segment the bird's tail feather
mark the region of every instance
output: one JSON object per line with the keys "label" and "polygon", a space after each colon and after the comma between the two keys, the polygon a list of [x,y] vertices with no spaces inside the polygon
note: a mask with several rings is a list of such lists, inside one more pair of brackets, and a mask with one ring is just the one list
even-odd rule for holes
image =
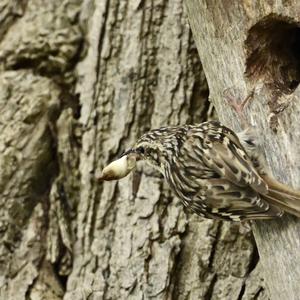
{"label": "bird's tail feather", "polygon": [[268,190],[268,194],[261,196],[270,204],[278,207],[285,211],[298,217],[300,217],[300,192],[292,190],[289,187],[266,175],[262,176],[264,180],[267,184],[269,189]]}

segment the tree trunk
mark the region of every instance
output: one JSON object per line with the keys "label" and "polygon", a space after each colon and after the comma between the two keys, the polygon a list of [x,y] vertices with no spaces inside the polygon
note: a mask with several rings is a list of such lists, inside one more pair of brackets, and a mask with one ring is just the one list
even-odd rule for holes
{"label": "tree trunk", "polygon": [[[299,101],[300,63],[300,6],[299,1],[291,1],[287,4],[280,4],[274,1],[251,2],[245,1],[236,1],[232,3],[221,1],[186,0],[189,19],[199,53],[208,82],[211,98],[216,108],[219,118],[228,126],[238,130],[238,120],[224,100],[222,94],[225,89],[233,87],[244,98],[252,89],[256,89],[254,100],[248,108],[248,120],[257,127],[258,137],[261,141],[269,167],[278,179],[295,187],[300,187],[300,127],[299,123],[300,109]],[[254,222],[254,231],[264,275],[272,300],[281,299],[300,299],[300,221],[288,215],[279,220]]]}
{"label": "tree trunk", "polygon": [[[260,273],[260,266],[251,233],[242,231],[239,225],[208,220],[184,212],[181,204],[171,193],[159,174],[143,165],[133,174],[118,182],[96,183],[95,176],[106,164],[117,157],[143,133],[152,128],[163,125],[201,122],[211,117],[211,107],[207,100],[208,92],[206,81],[187,21],[186,13],[181,0],[170,1],[66,0],[61,1],[25,0],[0,0],[0,7],[0,217],[0,299],[172,299],[268,299]],[[203,55],[206,67],[208,52]],[[222,103],[218,102],[216,107],[220,110]],[[217,91],[212,85],[212,95]],[[229,74],[225,85],[231,80]]]}

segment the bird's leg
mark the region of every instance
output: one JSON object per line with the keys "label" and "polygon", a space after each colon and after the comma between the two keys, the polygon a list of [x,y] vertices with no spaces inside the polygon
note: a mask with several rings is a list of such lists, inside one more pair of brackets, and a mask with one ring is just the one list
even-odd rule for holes
{"label": "bird's leg", "polygon": [[251,125],[246,119],[244,109],[253,99],[254,93],[253,89],[250,94],[241,102],[239,97],[234,97],[232,92],[228,90],[224,90],[224,97],[228,104],[232,107],[239,117],[241,122],[241,126],[243,130],[237,134],[238,137],[252,161],[255,166],[260,172],[264,173],[264,170],[266,170],[266,165],[265,160],[261,154],[262,153],[261,146],[261,141],[259,137],[259,133],[257,132],[257,128]]}
{"label": "bird's leg", "polygon": [[231,90],[230,92],[230,89],[226,89],[223,93],[224,98],[231,108],[235,111],[239,118],[241,123],[241,126],[243,130],[240,135],[244,135],[246,136],[242,139],[246,139],[248,135],[253,135],[253,127],[248,121],[245,115],[245,108],[249,103],[249,102],[253,100],[254,93],[253,89],[248,96],[243,100],[241,102],[240,97],[234,96],[234,92]]}
{"label": "bird's leg", "polygon": [[254,90],[251,91],[251,92],[244,100],[240,101],[240,97],[236,98],[230,93],[229,94],[229,90],[228,89],[224,91],[223,95],[225,99],[232,109],[236,112],[240,119],[241,120],[243,129],[247,129],[247,128],[251,127],[245,116],[245,112],[244,111],[245,107],[249,104],[249,102],[253,100],[254,92]]}

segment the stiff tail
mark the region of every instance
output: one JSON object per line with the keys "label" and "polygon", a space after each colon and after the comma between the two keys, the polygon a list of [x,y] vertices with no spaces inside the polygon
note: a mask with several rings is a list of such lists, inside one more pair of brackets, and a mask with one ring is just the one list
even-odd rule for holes
{"label": "stiff tail", "polygon": [[269,189],[267,194],[262,196],[268,203],[277,207],[287,212],[300,218],[300,192],[292,190],[289,187],[266,175],[262,177],[267,184]]}

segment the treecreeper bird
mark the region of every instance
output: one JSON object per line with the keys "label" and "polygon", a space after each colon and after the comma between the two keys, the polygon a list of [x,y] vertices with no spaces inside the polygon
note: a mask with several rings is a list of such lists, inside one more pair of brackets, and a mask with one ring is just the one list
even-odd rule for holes
{"label": "treecreeper bird", "polygon": [[145,161],[162,173],[168,184],[185,206],[200,216],[212,219],[219,219],[233,221],[245,221],[255,219],[269,219],[282,216],[285,211],[300,218],[300,192],[294,191],[287,186],[274,179],[267,171],[255,149],[256,146],[251,135],[244,132],[237,134],[217,121],[210,121],[195,125],[170,126],[152,130],[141,136],[134,146],[123,154],[121,158],[113,162],[104,169],[99,180],[113,180],[123,178],[135,168],[137,161]]}

